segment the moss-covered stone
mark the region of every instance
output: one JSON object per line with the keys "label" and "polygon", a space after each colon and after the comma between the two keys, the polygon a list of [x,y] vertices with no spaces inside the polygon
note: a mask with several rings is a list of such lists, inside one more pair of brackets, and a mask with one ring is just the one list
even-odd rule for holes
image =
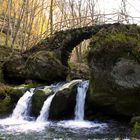
{"label": "moss-covered stone", "polygon": [[74,82],[70,85],[68,87],[64,88],[61,90],[59,90],[53,99],[51,105],[50,110],[49,119],[53,120],[57,120],[72,119],[74,116],[74,111],[76,102],[76,98],[77,88],[78,81]]}
{"label": "moss-covered stone", "polygon": [[46,100],[48,96],[52,94],[54,92],[50,89],[44,89],[46,90],[42,89],[38,89],[36,90],[35,91],[35,92],[32,98],[32,115],[37,117],[40,113],[40,112],[45,100]]}
{"label": "moss-covered stone", "polygon": [[38,81],[36,80],[44,82],[53,83],[57,81],[61,81],[65,80],[66,76],[68,71],[66,67],[62,65],[62,64],[59,60],[59,58],[58,60],[53,52],[45,51],[40,51],[38,52],[37,52],[31,55],[28,59],[26,63],[27,74],[29,79],[32,79]]}
{"label": "moss-covered stone", "polygon": [[16,89],[13,87],[7,85],[1,84],[0,85],[0,115],[8,115],[12,113],[13,109],[15,106],[20,97],[23,95],[24,91],[20,89]]}
{"label": "moss-covered stone", "polygon": [[132,139],[136,140],[140,139],[140,123],[136,122],[132,130],[132,131],[131,135]]}
{"label": "moss-covered stone", "polygon": [[104,28],[92,38],[90,45],[91,48],[88,56],[88,60],[90,69],[91,76],[90,85],[90,91],[89,89],[90,95],[89,100],[93,108],[101,111],[108,114],[114,115],[118,115],[135,116],[140,115],[140,108],[136,107],[140,105],[140,67],[140,61],[139,57],[140,53],[140,36],[139,38],[140,31],[140,27],[133,25],[121,25],[117,27]]}
{"label": "moss-covered stone", "polygon": [[7,95],[3,100],[0,100],[0,114],[6,114],[10,112],[11,112],[11,106],[12,102],[11,101],[11,97]]}
{"label": "moss-covered stone", "polygon": [[136,117],[132,117],[130,123],[131,125],[135,125],[135,123],[140,123],[140,116],[134,116]]}

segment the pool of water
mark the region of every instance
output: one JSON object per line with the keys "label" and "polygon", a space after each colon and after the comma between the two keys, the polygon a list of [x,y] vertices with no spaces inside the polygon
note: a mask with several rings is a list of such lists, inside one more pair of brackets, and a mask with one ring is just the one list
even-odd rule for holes
{"label": "pool of water", "polygon": [[120,123],[115,121],[105,121],[107,122],[91,121],[67,121],[51,122],[53,121],[47,122],[39,122],[31,121],[19,120],[15,120],[11,118],[6,118],[8,119],[0,119],[0,140],[50,140],[112,140],[116,138],[120,138],[125,140],[129,139],[130,131],[130,129],[128,125],[124,123]]}

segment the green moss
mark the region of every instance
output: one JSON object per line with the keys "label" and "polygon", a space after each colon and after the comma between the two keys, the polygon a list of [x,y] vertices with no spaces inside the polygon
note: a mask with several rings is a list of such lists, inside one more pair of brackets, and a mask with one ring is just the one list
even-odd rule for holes
{"label": "green moss", "polygon": [[[97,33],[97,34],[92,37],[92,41],[90,43],[90,51],[88,57],[89,62],[90,60],[93,56],[93,54],[96,55],[96,53],[100,52],[104,53],[102,54],[104,55],[109,53],[111,57],[112,54],[116,60],[119,56],[122,56],[127,57],[128,53],[129,53],[139,61],[140,61],[140,35],[139,37],[140,32],[140,28],[139,26],[131,25],[127,26],[121,25],[118,27],[111,27],[107,29],[104,29],[104,28]],[[121,55],[120,53],[121,51]],[[99,57],[101,57],[100,55]]]}
{"label": "green moss", "polygon": [[33,88],[41,85],[37,83],[30,83],[28,84],[23,84],[16,86],[14,86],[14,89],[24,89]]}
{"label": "green moss", "polygon": [[11,97],[7,95],[3,100],[0,100],[0,114],[2,114],[6,113],[6,114],[12,110],[10,110],[11,108]]}
{"label": "green moss", "polygon": [[132,133],[132,137],[135,138],[140,138],[140,123],[136,122],[133,128]]}
{"label": "green moss", "polygon": [[42,107],[44,102],[51,92],[51,90],[49,89],[44,89],[46,90],[42,89],[38,89],[40,90],[36,90],[34,96],[33,94],[32,103],[32,111],[33,115],[38,116]]}
{"label": "green moss", "polygon": [[93,36],[92,41],[93,45],[90,46],[93,47],[91,46],[95,47],[92,49],[98,49],[96,48],[100,47],[105,44],[108,44],[115,41],[120,42],[126,42],[130,41],[134,42],[137,46],[140,46],[140,38],[137,36],[131,36],[125,33],[120,32],[118,33],[114,33],[106,32],[108,33],[99,34],[98,36],[98,34],[95,36]]}

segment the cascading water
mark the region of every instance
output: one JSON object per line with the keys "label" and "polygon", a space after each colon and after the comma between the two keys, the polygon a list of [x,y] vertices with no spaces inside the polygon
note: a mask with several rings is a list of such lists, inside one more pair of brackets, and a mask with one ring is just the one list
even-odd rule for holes
{"label": "cascading water", "polygon": [[80,120],[80,121],[84,120],[84,110],[85,102],[86,94],[88,89],[89,83],[89,81],[85,81],[81,82],[78,86],[77,91],[76,101],[75,114],[75,120]]}
{"label": "cascading water", "polygon": [[11,118],[16,119],[24,119],[22,120],[26,119],[29,114],[31,107],[30,109],[31,105],[31,99],[34,93],[34,89],[32,87],[30,90],[25,92],[24,94],[19,100],[14,110],[13,111]]}
{"label": "cascading water", "polygon": [[37,119],[36,121],[39,122],[43,122],[48,120],[50,107],[53,97],[54,99],[55,94],[51,95],[50,95],[44,103],[42,108],[40,112],[40,114]]}
{"label": "cascading water", "polygon": [[[36,121],[39,122],[43,122],[48,120],[50,107],[52,101],[54,97],[57,92],[69,87],[72,83],[73,84],[81,82],[83,80],[74,80],[70,82],[65,84],[59,84],[58,86],[58,83],[54,89],[54,94],[49,96],[44,103],[42,108],[40,112],[40,114],[37,119]],[[50,87],[45,87],[48,88]],[[54,85],[53,86],[54,88]]]}
{"label": "cascading water", "polygon": [[36,121],[39,122],[43,122],[48,120],[50,107],[52,101],[57,91],[62,84],[61,83],[57,83],[59,84],[48,86],[47,86],[43,89],[47,90],[45,89],[53,89],[51,91],[55,92],[53,93],[55,94],[51,95],[46,99],[40,112],[40,114],[37,119]]}
{"label": "cascading water", "polygon": [[[74,133],[70,133],[69,128],[75,132],[78,134],[78,138],[81,134],[81,131],[86,132],[87,135],[88,130],[90,135],[90,136],[96,133],[91,133],[91,130],[96,130],[92,132],[99,132],[103,130],[106,128],[106,124],[102,124],[91,122],[86,121],[82,121],[84,118],[84,107],[86,94],[88,86],[88,81],[81,82],[83,81],[81,80],[74,80],[70,82],[65,84],[60,84],[48,86],[46,86],[42,89],[42,87],[38,87],[38,89],[42,90],[47,90],[47,93],[50,89],[50,92],[54,91],[54,94],[49,96],[45,102],[41,112],[40,111],[40,116],[36,121],[32,120],[25,119],[29,117],[29,115],[30,109],[32,96],[33,96],[34,89],[29,89],[31,90],[24,93],[24,94],[19,100],[16,107],[13,112],[12,116],[4,119],[0,119],[0,139],[16,139],[18,138],[22,140],[27,139],[35,139],[33,138],[42,139],[42,138],[49,139],[56,139],[56,137],[60,137],[60,139],[65,139],[65,135],[66,136],[70,134],[70,139],[72,138],[73,134]],[[75,114],[75,120],[69,120],[56,122],[52,122],[46,121],[48,119],[50,106],[53,99],[58,91],[60,91],[64,89],[70,88],[70,86],[78,84],[79,83],[78,87],[77,88],[77,94]],[[73,138],[77,140],[77,136]],[[61,129],[63,128],[67,128],[69,129]],[[60,132],[62,132],[62,135],[60,135]],[[83,138],[83,134],[82,136],[79,138]],[[84,131],[83,130],[84,127]]]}

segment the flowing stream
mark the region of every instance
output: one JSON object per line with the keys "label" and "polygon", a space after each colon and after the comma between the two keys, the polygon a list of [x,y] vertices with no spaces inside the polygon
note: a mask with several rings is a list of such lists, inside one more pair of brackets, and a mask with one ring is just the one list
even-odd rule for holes
{"label": "flowing stream", "polygon": [[[47,86],[44,87],[44,90],[49,89],[55,93],[48,97],[44,103],[44,104],[36,121],[32,119],[28,119],[30,116],[31,100],[34,93],[34,89],[31,89],[25,92],[24,94],[19,100],[11,116],[7,118],[3,119],[0,119],[0,139],[5,140],[30,140],[35,139],[40,140],[44,140],[48,139],[53,140],[76,140],[80,139],[87,140],[102,140],[109,139],[122,138],[122,140],[126,140],[127,137],[129,137],[128,130],[129,129],[127,125],[120,123],[109,121],[111,122],[102,122],[88,121],[84,121],[84,110],[86,94],[88,87],[89,83],[88,81],[76,80],[71,81],[71,82],[63,84],[59,83],[55,85]],[[67,88],[73,84],[78,84],[77,89],[76,103],[75,110],[75,116],[74,120],[58,121],[54,122],[52,121],[48,121],[50,107],[53,99],[57,93],[57,92]]]}

